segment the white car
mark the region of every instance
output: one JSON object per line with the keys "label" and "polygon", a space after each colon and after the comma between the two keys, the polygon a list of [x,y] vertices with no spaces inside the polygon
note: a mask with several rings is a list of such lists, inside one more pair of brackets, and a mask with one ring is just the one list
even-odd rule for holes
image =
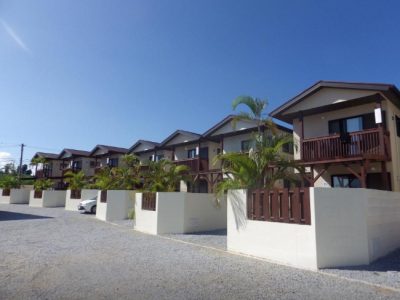
{"label": "white car", "polygon": [[89,212],[95,214],[96,212],[97,197],[98,196],[94,197],[93,198],[81,201],[78,205],[78,210],[80,211]]}

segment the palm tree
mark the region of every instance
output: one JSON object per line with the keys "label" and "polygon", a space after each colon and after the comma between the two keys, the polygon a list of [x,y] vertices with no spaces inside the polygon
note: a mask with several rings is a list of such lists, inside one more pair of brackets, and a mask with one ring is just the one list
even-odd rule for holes
{"label": "palm tree", "polygon": [[133,168],[137,167],[139,165],[140,161],[138,157],[136,155],[132,154],[126,154],[121,157],[122,162],[124,163],[126,167]]}
{"label": "palm tree", "polygon": [[217,184],[216,191],[219,195],[230,189],[239,189],[272,188],[277,180],[286,179],[292,181],[298,181],[298,177],[292,170],[298,167],[293,160],[289,160],[285,154],[281,150],[283,145],[292,142],[292,136],[287,134],[275,135],[269,135],[265,132],[257,142],[256,140],[255,149],[250,149],[249,153],[233,153],[219,154],[216,159],[222,161],[222,168],[223,172],[226,176],[222,181]]}
{"label": "palm tree", "polygon": [[183,165],[177,165],[168,160],[164,159],[156,162],[153,161],[149,162],[149,166],[148,170],[144,174],[144,190],[155,192],[171,192],[175,191],[177,186],[181,180],[188,180],[187,175],[188,167]]}
{"label": "palm tree", "polygon": [[268,101],[248,96],[240,96],[233,100],[232,105],[234,111],[240,105],[244,105],[248,108],[249,112],[240,112],[235,116],[233,120],[233,124],[235,125],[237,121],[244,120],[253,121],[257,123],[257,128],[258,136],[260,136],[262,132],[262,128],[265,126],[275,132],[275,125],[271,119],[266,117],[266,113],[264,111],[268,105]]}
{"label": "palm tree", "polygon": [[139,186],[141,182],[141,179],[138,171],[136,167],[134,166],[130,166],[132,167],[121,167],[115,168],[114,167],[113,172],[115,179],[115,185],[119,188],[125,190],[133,190]]}
{"label": "palm tree", "polygon": [[68,186],[71,191],[71,198],[81,198],[80,194],[83,187],[84,188],[85,187],[87,183],[84,172],[80,171],[76,173],[71,171],[69,171],[65,173],[65,180],[68,184]]}
{"label": "palm tree", "polygon": [[94,177],[95,182],[94,183],[94,187],[99,189],[103,191],[108,190],[114,189],[118,188],[116,173],[114,168],[112,169],[108,167],[106,167],[101,169],[99,173],[97,173]]}
{"label": "palm tree", "polygon": [[37,168],[39,164],[45,164],[47,162],[46,158],[42,157],[38,157],[40,156],[37,157],[32,159],[30,164],[33,166],[35,166],[35,175],[37,172]]}

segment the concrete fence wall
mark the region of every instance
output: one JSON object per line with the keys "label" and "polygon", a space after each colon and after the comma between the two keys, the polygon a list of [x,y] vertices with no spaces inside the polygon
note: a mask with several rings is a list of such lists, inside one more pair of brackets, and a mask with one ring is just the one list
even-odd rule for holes
{"label": "concrete fence wall", "polygon": [[36,207],[63,207],[65,206],[66,196],[66,191],[62,190],[46,190],[42,192],[42,198],[34,198],[34,190],[32,190],[31,192],[30,190],[29,206]]}
{"label": "concrete fence wall", "polygon": [[207,231],[226,228],[226,199],[222,200],[220,206],[216,206],[215,196],[210,194],[179,192],[173,192],[165,193],[164,192],[156,194],[156,211],[146,210],[142,210],[142,194],[138,193],[136,198],[135,211],[135,230],[153,234],[176,233],[183,233]]}
{"label": "concrete fence wall", "polygon": [[107,202],[101,202],[101,191],[98,191],[97,199],[96,218],[105,221],[110,221],[123,220],[128,218],[128,214],[131,209],[134,208],[135,198],[135,192],[127,190],[107,190]]}
{"label": "concrete fence wall", "polygon": [[29,201],[30,189],[26,188],[22,188],[20,189],[11,189],[10,191],[10,195],[8,196],[2,196],[2,189],[0,189],[0,203],[7,204],[25,204],[29,203]]}
{"label": "concrete fence wall", "polygon": [[81,201],[86,200],[93,199],[93,198],[98,196],[98,190],[90,189],[82,189],[81,192],[81,198],[79,199],[71,199],[71,190],[67,190],[66,193],[66,198],[65,209],[68,210],[74,211],[78,211],[78,205]]}
{"label": "concrete fence wall", "polygon": [[286,264],[309,269],[346,266],[365,265],[383,256],[400,247],[400,193],[365,189],[346,189],[310,188],[311,225],[288,224],[277,222],[254,221],[247,219],[246,194],[245,190],[228,191],[228,250],[247,254]]}

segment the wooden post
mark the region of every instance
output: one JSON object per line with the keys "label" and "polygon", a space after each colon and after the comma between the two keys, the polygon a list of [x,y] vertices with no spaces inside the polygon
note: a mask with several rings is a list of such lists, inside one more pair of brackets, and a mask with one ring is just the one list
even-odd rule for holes
{"label": "wooden post", "polygon": [[361,167],[360,165],[361,171],[361,177],[360,175],[361,187],[363,188],[367,188],[366,181],[366,172],[367,172],[365,164],[362,161],[361,163]]}
{"label": "wooden post", "polygon": [[381,173],[383,185],[384,190],[389,190],[388,174],[386,166],[386,162],[384,161],[382,161],[381,164]]}
{"label": "wooden post", "polygon": [[304,127],[303,114],[304,113],[300,112],[300,119],[299,117],[300,125],[300,159],[303,160],[303,147],[304,131]]}

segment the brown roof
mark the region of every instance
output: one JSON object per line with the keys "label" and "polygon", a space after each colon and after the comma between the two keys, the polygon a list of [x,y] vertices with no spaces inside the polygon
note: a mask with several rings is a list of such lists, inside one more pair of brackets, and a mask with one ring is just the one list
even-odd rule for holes
{"label": "brown roof", "polygon": [[90,156],[90,152],[88,151],[72,149],[63,149],[60,153],[58,157],[59,159],[63,154],[65,152],[70,154],[70,156],[81,157],[88,157]]}
{"label": "brown roof", "polygon": [[198,140],[202,138],[202,135],[197,133],[190,132],[190,131],[181,130],[177,130],[174,132],[161,142],[160,148],[161,147],[163,147],[170,141],[175,137],[180,134],[192,136],[195,139],[192,141]]}
{"label": "brown roof", "polygon": [[[203,134],[203,137],[208,138],[216,131],[222,127],[226,124],[230,122],[232,122],[235,117],[235,115],[229,115],[223,119],[208,130]],[[283,131],[285,131],[291,133],[292,133],[292,130],[286,127],[276,124],[277,128]],[[233,134],[243,134],[243,131],[232,131]],[[255,126],[250,129],[254,131],[257,127],[257,126],[256,122],[254,125]]]}
{"label": "brown roof", "polygon": [[130,147],[128,151],[130,152],[128,153],[132,153],[136,147],[137,147],[141,144],[143,143],[147,143],[153,146],[153,148],[155,148],[161,145],[160,144],[160,143],[147,140],[139,139],[141,140],[138,140],[135,144]]}
{"label": "brown roof", "polygon": [[124,154],[128,152],[128,149],[124,148],[111,146],[107,145],[96,145],[90,153],[91,157],[95,153],[97,149],[102,149],[106,151],[108,153],[119,153]]}
{"label": "brown roof", "polygon": [[377,91],[381,92],[391,101],[400,108],[400,92],[394,84],[380,83],[351,82],[329,81],[319,81],[303,91],[280,106],[271,112],[269,115],[280,120],[291,123],[292,122],[292,118],[285,117],[283,114],[286,110],[292,107],[303,100],[305,98],[315,93],[321,89],[326,87],[331,88],[349,89],[366,90]]}
{"label": "brown roof", "polygon": [[59,154],[52,153],[38,152],[32,157],[34,158],[38,157],[42,157],[48,159],[58,159]]}

